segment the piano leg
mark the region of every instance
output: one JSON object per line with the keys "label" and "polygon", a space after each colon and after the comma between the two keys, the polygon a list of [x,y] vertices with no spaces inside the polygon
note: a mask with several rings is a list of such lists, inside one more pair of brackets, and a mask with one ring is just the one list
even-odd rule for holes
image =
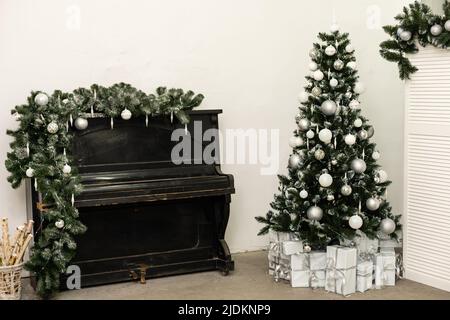
{"label": "piano leg", "polygon": [[224,238],[226,229],[228,222],[230,210],[231,195],[225,195],[224,198],[224,205],[216,207],[216,217],[218,224],[219,248],[219,255],[218,268],[224,276],[228,276],[229,272],[234,270],[234,265],[229,248]]}

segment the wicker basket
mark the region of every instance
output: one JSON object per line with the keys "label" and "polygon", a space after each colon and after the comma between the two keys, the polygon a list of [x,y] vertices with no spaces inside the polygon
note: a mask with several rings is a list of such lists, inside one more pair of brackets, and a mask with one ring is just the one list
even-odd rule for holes
{"label": "wicker basket", "polygon": [[20,300],[21,296],[21,275],[23,263],[11,266],[0,266],[0,300]]}

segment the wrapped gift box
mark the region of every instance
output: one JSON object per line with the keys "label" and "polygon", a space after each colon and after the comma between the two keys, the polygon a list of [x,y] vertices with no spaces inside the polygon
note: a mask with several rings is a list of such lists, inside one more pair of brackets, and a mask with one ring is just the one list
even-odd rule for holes
{"label": "wrapped gift box", "polygon": [[372,288],[373,278],[373,262],[371,261],[365,261],[357,264],[356,285],[356,290],[359,292],[364,292]]}
{"label": "wrapped gift box", "polygon": [[286,241],[295,240],[296,237],[295,237],[294,233],[283,232],[279,232],[271,230],[269,230],[269,242],[281,242]]}
{"label": "wrapped gift box", "polygon": [[325,285],[326,271],[325,273],[326,265],[326,253],[319,251],[315,251],[308,253],[303,253],[295,254],[291,255],[291,283],[292,287],[311,287],[315,288],[320,287],[324,287]]}
{"label": "wrapped gift box", "polygon": [[303,242],[299,240],[293,240],[289,241],[283,241],[281,246],[282,248],[282,253],[285,255],[291,255],[304,252],[303,251]]}
{"label": "wrapped gift box", "polygon": [[383,286],[395,286],[396,270],[395,271],[396,255],[394,254],[389,254],[379,253],[374,256],[375,280],[375,287],[380,288]]}
{"label": "wrapped gift box", "polygon": [[355,292],[356,288],[356,274],[357,252],[357,248],[345,247],[337,245],[333,246],[327,246],[327,263],[326,274],[325,289],[328,291],[344,295],[348,295]]}

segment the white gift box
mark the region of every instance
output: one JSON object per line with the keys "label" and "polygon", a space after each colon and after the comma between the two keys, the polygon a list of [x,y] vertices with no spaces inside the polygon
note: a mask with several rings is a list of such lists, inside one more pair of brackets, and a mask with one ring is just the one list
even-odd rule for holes
{"label": "white gift box", "polygon": [[315,251],[308,253],[303,253],[295,254],[291,255],[291,287],[324,287],[325,283],[326,273],[325,271],[326,267],[326,253],[319,251]]}
{"label": "white gift box", "polygon": [[395,248],[393,247],[383,247],[381,248],[380,249],[380,253],[387,254],[395,255]]}
{"label": "white gift box", "polygon": [[380,288],[383,286],[395,286],[395,282],[396,272],[395,268],[396,258],[395,254],[389,254],[379,253],[374,256],[375,278],[375,287]]}
{"label": "white gift box", "polygon": [[363,261],[365,262],[358,263],[357,267],[356,282],[356,290],[359,292],[364,292],[372,288],[373,278],[373,262],[371,261]]}
{"label": "white gift box", "polygon": [[271,230],[269,230],[269,242],[281,242],[286,241],[295,240],[295,234],[293,233],[283,232],[279,232]]}
{"label": "white gift box", "polygon": [[293,240],[289,241],[283,241],[282,244],[282,250],[283,254],[288,255],[296,254],[298,253],[302,253],[303,251],[303,242],[299,240]]}
{"label": "white gift box", "polygon": [[385,248],[394,248],[401,247],[402,245],[399,241],[392,239],[385,240],[381,239],[379,241],[380,251]]}
{"label": "white gift box", "polygon": [[327,263],[325,287],[326,291],[335,292],[344,295],[348,295],[355,292],[356,288],[356,274],[357,252],[356,248],[345,247],[337,245],[333,246],[327,246]]}

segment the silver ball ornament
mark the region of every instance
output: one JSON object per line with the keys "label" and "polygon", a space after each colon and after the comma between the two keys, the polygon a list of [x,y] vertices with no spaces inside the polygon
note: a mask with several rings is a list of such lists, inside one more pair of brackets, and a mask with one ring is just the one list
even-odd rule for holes
{"label": "silver ball ornament", "polygon": [[401,40],[405,41],[409,41],[412,37],[412,35],[410,31],[403,31],[401,32],[399,38],[400,36]]}
{"label": "silver ball ornament", "polygon": [[388,179],[388,175],[385,170],[379,169],[375,171],[375,178],[377,178],[377,183],[383,183],[387,181]]}
{"label": "silver ball ornament", "polygon": [[356,143],[356,139],[355,135],[349,134],[347,134],[344,138],[345,143],[350,146],[355,144]]}
{"label": "silver ball ornament", "polygon": [[314,87],[311,92],[313,95],[317,97],[318,96],[322,93],[322,92],[321,88],[317,87]]}
{"label": "silver ball ornament", "polygon": [[300,137],[296,136],[289,138],[289,146],[292,148],[296,148],[302,146],[304,143],[303,139]]}
{"label": "silver ball ornament", "polygon": [[314,70],[313,77],[316,81],[319,81],[323,80],[324,76],[323,72],[320,70],[316,70],[315,72]]}
{"label": "silver ball ornament", "polygon": [[338,71],[342,70],[344,66],[344,62],[342,60],[338,59],[339,60],[334,61],[333,65],[334,69]]}
{"label": "silver ball ornament", "polygon": [[319,131],[319,135],[318,135],[320,140],[325,143],[330,143],[332,138],[332,133],[330,129],[324,128]]}
{"label": "silver ball ornament", "polygon": [[355,159],[351,162],[351,166],[352,170],[359,174],[365,172],[367,168],[365,161],[362,159]]}
{"label": "silver ball ornament", "polygon": [[345,51],[348,53],[352,53],[354,51],[354,47],[350,44],[349,44],[345,47]]}
{"label": "silver ball ornament", "polygon": [[301,165],[302,161],[302,157],[300,155],[296,154],[292,154],[289,159],[289,160],[288,164],[291,169],[293,169],[297,168]]}
{"label": "silver ball ornament", "polygon": [[323,113],[328,116],[334,115],[336,113],[337,107],[336,103],[334,101],[330,100],[325,100],[321,105],[320,109],[322,113]]}
{"label": "silver ball ornament", "polygon": [[442,32],[442,26],[438,24],[433,25],[430,29],[430,31],[433,36],[437,36],[441,34]]}
{"label": "silver ball ornament", "polygon": [[55,226],[60,229],[61,229],[63,228],[65,224],[63,220],[59,219],[61,220],[59,220],[55,222]]}
{"label": "silver ball ornament", "polygon": [[380,158],[380,153],[378,151],[374,151],[372,154],[372,159],[375,160],[379,160]]}
{"label": "silver ball ornament", "polygon": [[318,67],[317,63],[315,62],[310,62],[309,65],[309,70],[312,71],[316,71]]}
{"label": "silver ball ornament", "polygon": [[59,128],[58,124],[54,121],[51,121],[47,126],[47,130],[49,133],[54,134],[58,132]]}
{"label": "silver ball ornament", "polygon": [[321,159],[322,161],[325,157],[325,152],[321,149],[317,149],[314,154],[315,158],[320,161]]}
{"label": "silver ball ornament", "polygon": [[309,129],[310,125],[310,121],[308,119],[304,118],[303,118],[299,120],[298,124],[298,128],[303,131],[305,131]]}
{"label": "silver ball ornament", "polygon": [[305,245],[303,248],[303,252],[307,253],[311,252],[312,248],[308,245]]}
{"label": "silver ball ornament", "polygon": [[444,27],[446,31],[450,31],[450,20],[447,20],[444,25]]}
{"label": "silver ball ornament", "polygon": [[62,170],[64,174],[70,174],[71,172],[71,166],[67,164],[64,165]]}
{"label": "silver ball ornament", "polygon": [[359,107],[360,103],[358,100],[354,99],[350,101],[349,106],[350,108],[354,110],[355,109]]}
{"label": "silver ball ornament", "polygon": [[401,36],[399,35],[405,30],[403,28],[399,27],[396,32],[397,36]]}
{"label": "silver ball ornament", "polygon": [[323,173],[325,174],[321,174],[319,178],[319,183],[322,187],[326,188],[332,185],[333,181],[333,179],[331,175],[327,173]]}
{"label": "silver ball ornament", "polygon": [[345,196],[349,196],[352,192],[352,189],[350,185],[348,185],[346,184],[342,186],[340,192],[341,190],[341,194]]}
{"label": "silver ball ornament", "polygon": [[392,234],[395,230],[396,229],[396,225],[394,221],[393,220],[389,218],[384,218],[386,219],[382,219],[380,223],[380,229],[384,234],[388,235]]}
{"label": "silver ball ornament", "polygon": [[325,50],[325,54],[329,56],[334,56],[332,55],[336,54],[336,48],[334,46],[330,45],[326,47]]}
{"label": "silver ball ornament", "polygon": [[34,175],[34,169],[30,168],[28,168],[25,173],[26,173],[26,176],[30,178],[32,178]]}
{"label": "silver ball ornament", "polygon": [[347,67],[350,69],[355,70],[357,66],[355,61],[351,61],[347,63]]}
{"label": "silver ball ornament", "polygon": [[312,220],[319,221],[322,219],[323,215],[323,210],[319,207],[315,206],[311,206],[307,211],[307,215],[308,219]]}
{"label": "silver ball ornament", "polygon": [[35,96],[34,101],[35,103],[40,106],[44,106],[48,104],[49,100],[48,96],[44,93],[39,93]]}
{"label": "silver ball ornament", "polygon": [[371,211],[375,211],[379,209],[380,205],[380,200],[376,198],[372,197],[366,200],[366,208]]}
{"label": "silver ball ornament", "polygon": [[130,111],[128,109],[124,109],[121,113],[121,118],[125,120],[129,120],[130,119],[132,115]]}
{"label": "silver ball ornament", "polygon": [[362,219],[359,215],[356,214],[351,217],[350,216],[349,223],[350,227],[356,230],[360,229],[363,224],[363,220]]}
{"label": "silver ball ornament", "polygon": [[358,133],[358,137],[362,140],[366,140],[368,137],[368,132],[364,129],[360,130]]}
{"label": "silver ball ornament", "polygon": [[79,130],[85,130],[88,126],[88,120],[84,118],[79,117],[77,118],[76,118],[74,123],[75,127]]}
{"label": "silver ball ornament", "polygon": [[338,80],[334,78],[332,78],[329,82],[330,86],[334,88],[334,87],[338,86]]}
{"label": "silver ball ornament", "polygon": [[354,120],[354,123],[353,123],[356,128],[358,128],[362,126],[363,122],[360,118],[358,118]]}
{"label": "silver ball ornament", "polygon": [[348,99],[350,99],[352,96],[352,92],[348,91],[343,95]]}
{"label": "silver ball ornament", "polygon": [[310,130],[308,130],[306,134],[307,138],[311,139],[314,138],[315,134],[314,131]]}
{"label": "silver ball ornament", "polygon": [[308,193],[307,191],[303,189],[304,190],[301,190],[299,194],[300,198],[305,199],[308,197]]}
{"label": "silver ball ornament", "polygon": [[298,100],[300,103],[304,103],[308,102],[309,98],[309,93],[305,91],[301,91],[303,92],[300,92],[298,96]]}

